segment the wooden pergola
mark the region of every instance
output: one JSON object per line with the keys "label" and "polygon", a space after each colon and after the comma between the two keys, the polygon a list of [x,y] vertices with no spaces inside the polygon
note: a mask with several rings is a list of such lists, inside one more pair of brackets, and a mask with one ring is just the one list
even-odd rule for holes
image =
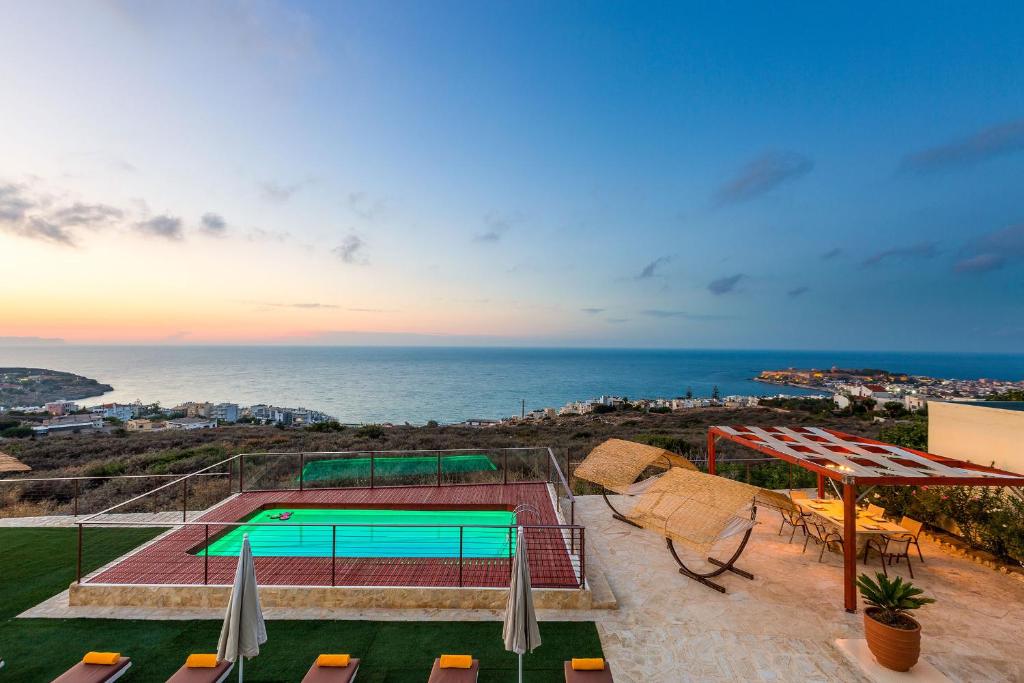
{"label": "wooden pergola", "polygon": [[[715,440],[722,438],[817,473],[818,497],[824,496],[825,478],[842,483],[843,517],[843,537],[850,540],[856,537],[856,507],[859,486],[986,486],[1017,487],[1024,486],[1024,475],[941,456],[827,429],[807,427],[715,426],[709,429],[707,438],[709,474],[716,474]],[[844,604],[848,612],[856,612],[856,543],[843,543],[844,555]]]}

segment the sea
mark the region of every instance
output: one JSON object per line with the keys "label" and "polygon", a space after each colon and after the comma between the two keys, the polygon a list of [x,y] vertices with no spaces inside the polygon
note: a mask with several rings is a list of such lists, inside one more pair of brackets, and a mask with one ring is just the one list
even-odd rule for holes
{"label": "sea", "polygon": [[802,395],[810,392],[751,381],[762,369],[843,367],[870,368],[958,379],[986,378],[1017,381],[1024,379],[1024,355],[879,352],[748,350],[671,350],[453,347],[163,346],[54,345],[0,346],[0,366],[39,367],[77,373],[114,386],[114,391],[79,403],[157,401],[168,407],[188,400],[303,407],[325,412],[345,423],[388,422],[422,424],[429,420],[452,423],[474,418],[497,419],[527,411],[610,394],[634,398],[677,397],[691,390],[695,396],[710,396],[716,386],[721,395]]}

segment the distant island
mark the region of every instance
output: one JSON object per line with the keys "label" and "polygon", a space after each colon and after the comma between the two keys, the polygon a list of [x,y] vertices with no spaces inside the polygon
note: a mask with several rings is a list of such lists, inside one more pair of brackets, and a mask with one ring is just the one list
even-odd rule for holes
{"label": "distant island", "polygon": [[71,373],[39,368],[7,367],[0,367],[0,407],[11,408],[17,406],[38,406],[53,401],[82,399],[99,395],[113,390],[112,386],[101,383],[96,380]]}

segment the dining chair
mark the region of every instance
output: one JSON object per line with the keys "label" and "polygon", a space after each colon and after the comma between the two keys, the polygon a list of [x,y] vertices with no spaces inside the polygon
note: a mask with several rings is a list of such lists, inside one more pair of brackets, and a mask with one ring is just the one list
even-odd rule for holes
{"label": "dining chair", "polygon": [[867,509],[868,514],[872,517],[884,517],[886,513],[886,509],[877,505],[873,504],[868,504]]}
{"label": "dining chair", "polygon": [[779,509],[782,520],[778,534],[781,535],[786,525],[792,526],[792,531],[788,543],[791,543],[794,537],[797,529],[801,529],[805,536],[808,534],[806,521],[809,515],[805,513],[797,506],[793,504],[793,509]]}
{"label": "dining chair", "polygon": [[919,542],[919,538],[923,528],[923,523],[903,515],[899,523],[900,526],[907,530],[907,533],[897,533],[888,535],[889,539],[895,541],[907,541],[907,550],[909,553],[909,546],[912,545],[916,547],[921,563],[925,563]]}
{"label": "dining chair", "polygon": [[822,561],[824,552],[827,547],[831,551],[835,546],[841,553],[843,549],[843,536],[832,527],[823,523],[810,519],[809,529],[813,530],[813,534],[808,534],[804,544],[803,552],[806,552],[807,544],[809,540],[814,539],[816,543],[821,544],[821,550],[819,554],[819,562]]}

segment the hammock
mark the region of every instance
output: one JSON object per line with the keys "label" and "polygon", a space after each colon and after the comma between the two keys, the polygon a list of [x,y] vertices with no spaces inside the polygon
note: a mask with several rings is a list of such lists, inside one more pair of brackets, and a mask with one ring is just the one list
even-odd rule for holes
{"label": "hammock", "polygon": [[593,449],[573,473],[576,477],[599,485],[608,490],[627,495],[636,495],[627,492],[648,467],[655,467],[665,470],[675,467],[696,470],[695,466],[682,456],[661,448],[619,439],[609,439]]}
{"label": "hammock", "polygon": [[575,471],[574,476],[602,487],[601,495],[616,519],[637,526],[613,506],[607,495],[609,491],[633,497],[646,492],[662,475],[656,475],[638,482],[638,478],[649,468],[654,467],[667,471],[673,468],[682,468],[696,471],[696,467],[685,458],[673,452],[656,447],[615,438],[605,441],[593,449]]}

